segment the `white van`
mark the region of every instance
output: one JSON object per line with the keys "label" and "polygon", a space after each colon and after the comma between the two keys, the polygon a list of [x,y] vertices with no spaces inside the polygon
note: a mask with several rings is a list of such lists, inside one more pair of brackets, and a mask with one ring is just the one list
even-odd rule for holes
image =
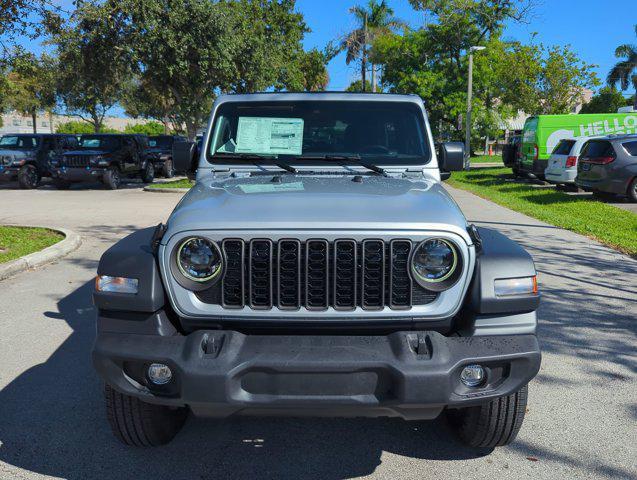
{"label": "white van", "polygon": [[577,165],[582,147],[591,137],[578,137],[576,138],[568,138],[560,140],[550,155],[547,168],[545,170],[545,180],[550,183],[557,184],[562,184],[570,186],[574,186],[575,177],[577,176]]}

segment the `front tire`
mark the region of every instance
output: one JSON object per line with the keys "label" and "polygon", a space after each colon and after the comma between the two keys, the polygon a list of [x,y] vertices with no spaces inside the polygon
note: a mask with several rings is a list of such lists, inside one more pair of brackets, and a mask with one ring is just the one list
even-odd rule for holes
{"label": "front tire", "polygon": [[103,178],[103,182],[106,187],[111,190],[115,190],[119,188],[121,181],[121,176],[118,167],[110,167],[104,174]]}
{"label": "front tire", "polygon": [[163,174],[164,178],[173,178],[175,174],[175,172],[172,160],[166,160],[163,167]]}
{"label": "front tire", "polygon": [[122,394],[113,389],[110,385],[106,384],[104,391],[108,420],[114,434],[120,441],[126,445],[144,447],[164,445],[171,441],[181,429],[188,415],[188,409],[184,407],[180,408],[174,408],[146,403],[137,398]]}
{"label": "front tire", "polygon": [[520,390],[509,396],[499,398],[479,406],[460,409],[451,409],[446,412],[449,423],[462,443],[475,448],[492,448],[507,445],[515,439],[520,429],[524,419],[526,409],[528,393],[528,385],[524,385]]}
{"label": "front tire", "polygon": [[147,162],[147,163],[142,173],[142,181],[145,183],[152,183],[154,179],[155,173],[154,165],[150,162]]}
{"label": "front tire", "polygon": [[36,167],[33,165],[25,165],[20,168],[18,175],[18,181],[20,188],[25,189],[34,189],[38,187],[40,180]]}

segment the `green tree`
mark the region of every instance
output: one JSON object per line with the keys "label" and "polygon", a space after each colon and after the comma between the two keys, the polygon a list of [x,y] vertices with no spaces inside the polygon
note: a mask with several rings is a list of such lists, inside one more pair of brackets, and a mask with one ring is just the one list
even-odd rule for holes
{"label": "green tree", "polygon": [[[367,86],[367,66],[370,61],[370,46],[378,38],[405,26],[403,22],[394,16],[394,11],[387,5],[386,0],[382,0],[379,4],[378,0],[369,0],[367,6],[355,6],[350,8],[350,12],[355,17],[357,24],[356,28],[345,36],[341,43],[341,49],[346,52],[346,61],[348,65],[354,61],[360,61],[361,67],[361,86]],[[371,91],[376,92],[376,66],[372,59],[371,64]]]}
{"label": "green tree", "polygon": [[[322,91],[326,89],[329,82],[329,76],[327,70],[327,65],[331,59],[330,54],[325,51],[321,51],[315,48],[307,52],[301,52],[298,64],[300,78],[300,82],[303,91]],[[289,85],[293,86],[291,81]]]}
{"label": "green tree", "polygon": [[[314,88],[321,85],[320,74],[316,74],[316,62],[304,54],[301,42],[307,29],[302,16],[294,10],[294,0],[121,0],[107,0],[107,5],[126,19],[119,27],[133,55],[139,84],[163,96],[162,102],[170,107],[176,125],[185,125],[188,136],[192,138],[205,123],[216,95],[225,92],[250,92],[268,90]],[[157,117],[158,97],[153,94],[149,105],[142,105],[137,101],[136,110],[151,118]],[[131,102],[126,102],[127,112]]]}
{"label": "green tree", "polygon": [[355,93],[362,92],[371,92],[372,90],[372,86],[370,81],[366,80],[365,88],[363,88],[362,82],[360,79],[352,82],[345,90],[347,92],[351,92]]}
{"label": "green tree", "polygon": [[80,2],[77,8],[66,22],[52,22],[51,41],[56,47],[59,62],[58,81],[58,89],[59,97],[67,113],[78,117],[92,125],[95,132],[100,132],[107,112],[123,97],[125,87],[129,81],[134,60],[124,41],[122,27],[124,19],[122,15],[107,4],[86,2]]}
{"label": "green tree", "polygon": [[164,125],[162,123],[154,121],[150,121],[142,124],[127,124],[124,130],[124,133],[136,134],[155,135],[161,135],[165,133]]}
{"label": "green tree", "polygon": [[620,107],[626,106],[628,100],[613,86],[604,86],[598,93],[592,97],[590,101],[583,106],[579,113],[581,114],[596,113],[616,113]]}
{"label": "green tree", "polygon": [[10,72],[7,76],[7,92],[6,105],[20,113],[31,116],[33,125],[33,132],[37,134],[37,114],[41,111],[50,111],[56,106],[56,79],[57,65],[53,58],[45,54],[38,58],[33,54],[20,49],[11,55],[10,66]]}
{"label": "green tree", "polygon": [[502,122],[511,110],[511,106],[501,100],[503,85],[498,80],[498,68],[509,60],[507,54],[508,44],[500,40],[503,25],[508,21],[522,21],[529,9],[520,2],[501,0],[424,0],[411,2],[414,7],[423,12],[424,24],[419,30],[405,30],[402,35],[396,34],[382,35],[373,44],[371,58],[383,67],[383,85],[386,91],[401,93],[415,93],[421,96],[426,103],[433,131],[438,138],[463,140],[463,120],[467,106],[467,89],[468,51],[471,46],[482,45],[488,48],[475,55],[473,115],[474,134],[480,131],[484,136],[498,131]]}
{"label": "green tree", "polygon": [[595,65],[584,63],[568,45],[547,47],[540,44],[527,46],[513,43],[506,62],[500,68],[500,78],[504,87],[502,99],[511,105],[530,114],[563,114],[571,112],[576,105],[581,102],[583,90],[599,85],[599,81],[593,70]]}
{"label": "green tree", "polygon": [[[633,106],[637,110],[637,45],[625,44],[616,48],[615,55],[618,58],[622,58],[622,60],[615,64],[612,68],[607,77],[607,81],[608,85],[615,85],[619,84],[622,91],[628,90],[630,83],[635,91],[633,99]],[[637,36],[637,25],[635,25],[635,33]]]}
{"label": "green tree", "polygon": [[141,118],[154,120],[162,123],[164,132],[171,130],[179,133],[183,133],[183,129],[176,115],[176,108],[173,97],[167,92],[158,90],[156,86],[142,78],[136,77],[127,88],[123,98],[121,99],[120,103],[124,108],[127,115],[134,118]]}

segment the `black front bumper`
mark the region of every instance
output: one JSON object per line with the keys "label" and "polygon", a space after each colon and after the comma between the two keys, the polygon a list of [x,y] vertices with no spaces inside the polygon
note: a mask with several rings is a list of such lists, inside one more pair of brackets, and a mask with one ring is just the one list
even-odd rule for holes
{"label": "black front bumper", "polygon": [[[433,419],[446,407],[463,407],[479,404],[494,398],[511,394],[530,381],[538,372],[541,358],[537,338],[533,335],[481,337],[447,337],[435,332],[397,332],[386,336],[246,335],[232,331],[202,331],[183,336],[144,335],[99,332],[93,352],[94,364],[103,379],[119,391],[153,403],[190,407],[196,415],[224,417],[237,413],[330,416],[400,416],[407,419]],[[459,376],[463,366],[475,363],[484,366],[488,371],[486,385],[471,389],[461,384]],[[152,362],[166,363],[174,373],[171,382],[163,387],[153,387],[144,374]]]}
{"label": "black front bumper", "polygon": [[0,183],[7,182],[11,182],[17,180],[18,173],[19,171],[19,167],[0,166]]}
{"label": "black front bumper", "polygon": [[106,170],[105,168],[91,167],[67,167],[63,168],[59,168],[55,170],[55,177],[70,182],[82,182],[94,180],[98,180],[102,178]]}

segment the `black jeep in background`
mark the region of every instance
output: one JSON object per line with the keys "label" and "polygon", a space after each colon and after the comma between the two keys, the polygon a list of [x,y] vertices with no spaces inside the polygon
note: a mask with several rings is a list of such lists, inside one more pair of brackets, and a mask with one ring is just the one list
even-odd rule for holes
{"label": "black jeep in background", "polygon": [[183,142],[187,140],[185,137],[172,135],[159,135],[148,137],[148,147],[156,156],[153,161],[156,172],[166,178],[172,178],[175,174],[172,150],[175,142]]}
{"label": "black jeep in background", "polygon": [[503,162],[506,167],[512,168],[513,172],[516,176],[519,174],[520,150],[521,144],[521,135],[512,135],[509,139],[508,143],[504,146],[502,154]]}
{"label": "black jeep in background", "polygon": [[52,177],[51,164],[66,150],[77,148],[77,136],[62,134],[9,134],[0,137],[0,182],[18,181],[20,188],[27,189],[37,188],[43,177]]}
{"label": "black jeep in background", "polygon": [[115,189],[119,188],[122,178],[141,178],[144,183],[153,183],[155,170],[152,159],[153,155],[149,152],[141,135],[99,134],[88,134],[80,136],[77,149],[65,152],[54,165],[54,181],[57,187],[61,189],[68,188],[71,183],[95,180],[101,180],[108,189]]}

